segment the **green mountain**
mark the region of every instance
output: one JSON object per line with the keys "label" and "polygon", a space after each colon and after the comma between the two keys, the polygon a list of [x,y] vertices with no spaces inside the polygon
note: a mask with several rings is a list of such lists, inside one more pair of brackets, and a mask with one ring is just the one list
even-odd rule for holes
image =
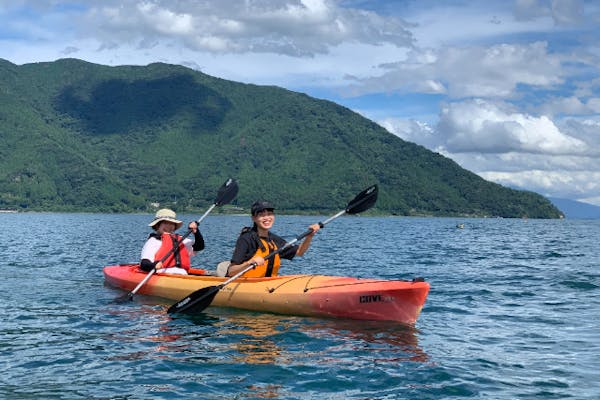
{"label": "green mountain", "polygon": [[279,88],[243,84],[216,78],[181,66],[162,64],[111,67],[93,64],[74,59],[64,59],[54,62],[17,65],[0,59],[0,209],[116,212],[149,211],[157,206],[172,207],[180,212],[204,209],[213,202],[217,189],[229,177],[237,178],[241,189],[235,203],[245,209],[257,198],[268,198],[281,210],[293,212],[323,212],[342,208],[354,195],[373,183],[379,183],[380,195],[374,211],[403,215],[447,215],[557,218],[561,214],[546,198],[534,193],[514,190],[486,181],[442,156],[400,139],[373,122],[337,104]]}

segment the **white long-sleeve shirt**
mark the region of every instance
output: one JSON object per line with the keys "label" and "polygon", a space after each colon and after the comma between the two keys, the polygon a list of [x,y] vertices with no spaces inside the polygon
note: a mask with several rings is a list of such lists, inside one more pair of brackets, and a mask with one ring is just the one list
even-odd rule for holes
{"label": "white long-sleeve shirt", "polygon": [[[143,247],[141,253],[141,259],[147,259],[153,262],[157,261],[154,257],[162,245],[162,241],[154,237],[150,237],[146,242]],[[190,256],[190,257],[196,254],[192,247],[195,242],[193,236],[190,236],[182,241]]]}
{"label": "white long-sleeve shirt", "polygon": [[[140,259],[147,259],[153,262],[157,261],[154,257],[162,245],[162,241],[152,236],[147,240],[142,249]],[[155,270],[158,273],[181,274],[184,275],[188,273],[184,268],[172,267],[170,268],[163,268]],[[197,253],[193,250],[193,247],[195,240],[193,236],[183,239],[183,243],[190,257]]]}

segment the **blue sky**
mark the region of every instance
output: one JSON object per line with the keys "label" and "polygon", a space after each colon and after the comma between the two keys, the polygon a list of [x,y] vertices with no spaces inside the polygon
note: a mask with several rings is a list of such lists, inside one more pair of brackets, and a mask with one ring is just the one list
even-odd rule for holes
{"label": "blue sky", "polygon": [[487,180],[552,196],[600,204],[600,2],[580,0],[453,1],[409,0],[370,1],[366,0],[184,0],[66,1],[0,0],[0,58],[19,64],[73,57],[104,65],[145,64],[156,62],[181,64],[221,78],[250,83],[281,86],[342,104],[382,125],[392,133],[448,157]]}

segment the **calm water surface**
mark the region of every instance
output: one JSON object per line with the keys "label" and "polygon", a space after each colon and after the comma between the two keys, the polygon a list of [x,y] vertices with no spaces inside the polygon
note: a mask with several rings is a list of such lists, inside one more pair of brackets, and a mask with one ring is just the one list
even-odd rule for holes
{"label": "calm water surface", "polygon": [[[209,307],[203,316],[170,318],[165,312],[171,301],[138,295],[131,303],[119,304],[113,301],[124,293],[103,285],[102,266],[138,260],[151,215],[57,214],[0,214],[0,256],[0,288],[4,302],[0,332],[0,399],[226,399],[235,398],[406,399],[598,399],[600,395],[600,289],[599,254],[600,221],[567,220],[559,221],[484,219],[339,217],[318,234],[308,254],[282,266],[283,273],[310,273],[398,279],[422,276],[433,285],[428,300],[416,325],[318,319],[247,312]],[[214,267],[218,261],[229,258],[239,229],[250,221],[248,216],[208,216],[202,225],[208,248],[193,260],[195,265]],[[278,217],[275,231],[290,240],[322,217]],[[199,216],[185,215],[187,222]]]}

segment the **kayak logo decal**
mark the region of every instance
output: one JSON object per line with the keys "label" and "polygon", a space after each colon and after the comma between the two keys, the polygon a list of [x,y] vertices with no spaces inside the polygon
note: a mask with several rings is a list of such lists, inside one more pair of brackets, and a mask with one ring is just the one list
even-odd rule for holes
{"label": "kayak logo decal", "polygon": [[191,298],[187,297],[181,301],[178,304],[177,302],[176,308],[180,308],[185,305],[191,301]]}
{"label": "kayak logo decal", "polygon": [[380,294],[376,294],[372,295],[363,295],[359,296],[359,303],[369,303],[384,302],[382,303],[394,302],[395,300],[393,296],[383,296]]}

